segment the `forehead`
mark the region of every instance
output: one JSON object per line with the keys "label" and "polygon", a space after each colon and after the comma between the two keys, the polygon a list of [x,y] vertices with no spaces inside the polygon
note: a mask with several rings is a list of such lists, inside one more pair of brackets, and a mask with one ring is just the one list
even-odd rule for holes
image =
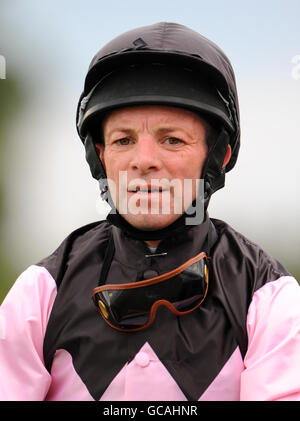
{"label": "forehead", "polygon": [[177,107],[158,105],[142,105],[140,106],[131,106],[118,109],[108,112],[104,118],[102,123],[104,129],[113,127],[122,124],[133,126],[146,120],[151,124],[175,124],[179,127],[184,127],[193,125],[193,126],[197,125],[205,128],[206,124],[202,117],[198,114],[189,110]]}

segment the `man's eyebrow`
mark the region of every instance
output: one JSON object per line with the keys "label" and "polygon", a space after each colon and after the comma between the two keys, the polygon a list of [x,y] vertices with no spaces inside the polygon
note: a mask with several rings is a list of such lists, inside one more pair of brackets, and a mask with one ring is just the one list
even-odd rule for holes
{"label": "man's eyebrow", "polygon": [[125,128],[121,126],[115,128],[113,128],[106,133],[107,136],[110,136],[112,133],[117,132],[121,132],[127,135],[130,135],[135,132],[133,131],[135,130],[131,129]]}
{"label": "man's eyebrow", "polygon": [[159,133],[164,133],[174,131],[179,131],[177,130],[184,131],[182,128],[174,126],[169,126],[171,127],[166,127],[158,128],[156,131]]}

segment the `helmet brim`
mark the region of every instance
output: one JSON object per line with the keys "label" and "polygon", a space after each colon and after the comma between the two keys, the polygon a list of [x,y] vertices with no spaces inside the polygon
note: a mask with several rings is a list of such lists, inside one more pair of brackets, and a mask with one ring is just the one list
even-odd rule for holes
{"label": "helmet brim", "polygon": [[183,68],[158,63],[131,65],[110,73],[99,81],[85,101],[79,121],[81,138],[85,138],[87,132],[98,125],[100,133],[102,115],[114,109],[140,105],[163,105],[183,108],[201,114],[205,119],[205,115],[218,121],[220,126],[225,126],[229,132],[233,132],[234,128],[231,121],[229,107],[218,89],[205,73],[200,74],[188,68]]}

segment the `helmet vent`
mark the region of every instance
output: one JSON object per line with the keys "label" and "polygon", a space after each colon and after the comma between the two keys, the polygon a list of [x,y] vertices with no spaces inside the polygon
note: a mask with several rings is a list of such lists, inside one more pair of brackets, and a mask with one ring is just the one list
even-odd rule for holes
{"label": "helmet vent", "polygon": [[135,47],[135,49],[141,49],[147,46],[147,43],[141,38],[136,39],[134,42],[133,40],[133,44]]}

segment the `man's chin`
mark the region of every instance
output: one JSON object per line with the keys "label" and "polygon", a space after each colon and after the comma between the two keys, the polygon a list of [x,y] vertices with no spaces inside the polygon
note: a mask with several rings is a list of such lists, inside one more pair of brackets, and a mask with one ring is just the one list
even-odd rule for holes
{"label": "man's chin", "polygon": [[181,215],[179,214],[160,214],[156,215],[150,214],[151,215],[145,214],[140,214],[136,215],[130,214],[122,214],[122,217],[131,225],[135,228],[144,231],[154,231],[162,229],[167,227],[177,220]]}

